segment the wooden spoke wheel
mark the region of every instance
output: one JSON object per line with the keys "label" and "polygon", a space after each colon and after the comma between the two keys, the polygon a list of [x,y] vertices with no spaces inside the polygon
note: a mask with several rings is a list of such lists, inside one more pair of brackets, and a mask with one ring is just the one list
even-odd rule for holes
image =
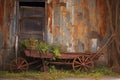
{"label": "wooden spoke wheel", "polygon": [[80,55],[80,56],[74,59],[72,65],[74,71],[89,71],[94,67],[94,63],[89,57],[89,55]]}
{"label": "wooden spoke wheel", "polygon": [[28,62],[23,58],[19,57],[17,59],[13,59],[10,64],[10,68],[11,72],[20,72],[28,70],[29,66]]}

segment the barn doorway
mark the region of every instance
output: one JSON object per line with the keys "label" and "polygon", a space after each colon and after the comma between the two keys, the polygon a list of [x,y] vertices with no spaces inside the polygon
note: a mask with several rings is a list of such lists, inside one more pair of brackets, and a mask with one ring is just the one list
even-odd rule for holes
{"label": "barn doorway", "polygon": [[23,39],[27,39],[33,37],[31,38],[35,38],[41,41],[43,41],[45,37],[44,38],[45,30],[45,1],[39,2],[33,2],[29,0],[30,1],[23,1],[20,0],[16,3],[20,6],[17,6],[17,27],[18,25],[17,30],[18,35],[19,33],[19,38],[23,40]]}

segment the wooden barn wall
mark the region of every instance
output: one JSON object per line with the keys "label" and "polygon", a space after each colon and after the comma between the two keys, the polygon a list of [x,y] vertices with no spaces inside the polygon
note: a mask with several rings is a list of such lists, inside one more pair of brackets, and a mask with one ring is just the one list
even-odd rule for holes
{"label": "wooden barn wall", "polygon": [[[79,52],[77,51],[83,52],[90,51],[95,52],[98,47],[99,47],[100,43],[104,38],[106,34],[106,24],[105,11],[105,7],[104,0],[48,0],[47,3],[47,40],[48,42],[57,44],[61,44],[67,47],[67,50],[71,52]],[[98,41],[95,41],[96,40]]]}

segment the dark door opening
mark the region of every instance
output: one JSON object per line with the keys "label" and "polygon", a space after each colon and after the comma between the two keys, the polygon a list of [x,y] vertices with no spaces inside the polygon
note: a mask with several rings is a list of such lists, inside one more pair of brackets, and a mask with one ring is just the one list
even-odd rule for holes
{"label": "dark door opening", "polygon": [[42,41],[44,40],[45,24],[45,2],[19,2],[19,6],[18,10],[19,8],[18,19],[18,24],[19,28],[18,28],[20,39],[28,39],[32,37],[33,38],[35,38]]}
{"label": "dark door opening", "polygon": [[19,5],[22,6],[26,6],[39,7],[45,7],[45,2],[19,2]]}

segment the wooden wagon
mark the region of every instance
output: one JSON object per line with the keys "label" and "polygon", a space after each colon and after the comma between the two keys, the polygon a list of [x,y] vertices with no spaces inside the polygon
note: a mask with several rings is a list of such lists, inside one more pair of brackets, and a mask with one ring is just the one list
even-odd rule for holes
{"label": "wooden wagon", "polygon": [[[97,53],[88,53],[74,52],[75,53],[71,52],[73,53],[69,52],[65,53],[61,53],[61,56],[56,58],[54,61],[53,57],[54,59],[54,55],[51,53],[41,54],[37,51],[33,50],[25,50],[24,52],[27,57],[36,58],[41,59],[42,61],[42,63],[40,63],[42,71],[46,71],[48,68],[48,67],[45,63],[46,60],[50,61],[49,62],[49,64],[53,64],[64,65],[71,65],[73,70],[76,71],[82,70],[87,71],[89,71],[94,68],[94,60],[98,59],[98,57],[99,57]],[[18,58],[11,61],[10,70],[13,71],[23,71],[28,70],[29,66],[30,65],[35,63],[38,61],[35,61],[28,63],[26,59],[22,57],[18,57]]]}
{"label": "wooden wagon", "polygon": [[[93,67],[94,69],[94,61],[97,60],[102,53],[101,51],[106,47],[109,45],[107,44],[112,42],[112,37],[114,36],[111,36],[103,47],[95,53],[87,53],[75,52],[73,53],[69,52],[65,53],[61,53],[61,56],[56,58],[56,60],[52,60],[51,59],[55,56],[51,53],[41,54],[37,51],[33,50],[27,50],[27,48],[24,52],[27,57],[37,58],[42,60],[42,63],[39,64],[43,66],[42,67],[43,71],[45,71],[47,66],[45,63],[46,60],[51,60],[49,61],[50,64],[69,65],[71,65],[74,71],[84,70],[85,71],[90,71]],[[29,66],[30,65],[35,63],[38,61],[35,61],[28,63],[26,59],[22,57],[18,57],[14,59],[13,59],[10,64],[10,70],[13,71],[23,71],[28,70]]]}

